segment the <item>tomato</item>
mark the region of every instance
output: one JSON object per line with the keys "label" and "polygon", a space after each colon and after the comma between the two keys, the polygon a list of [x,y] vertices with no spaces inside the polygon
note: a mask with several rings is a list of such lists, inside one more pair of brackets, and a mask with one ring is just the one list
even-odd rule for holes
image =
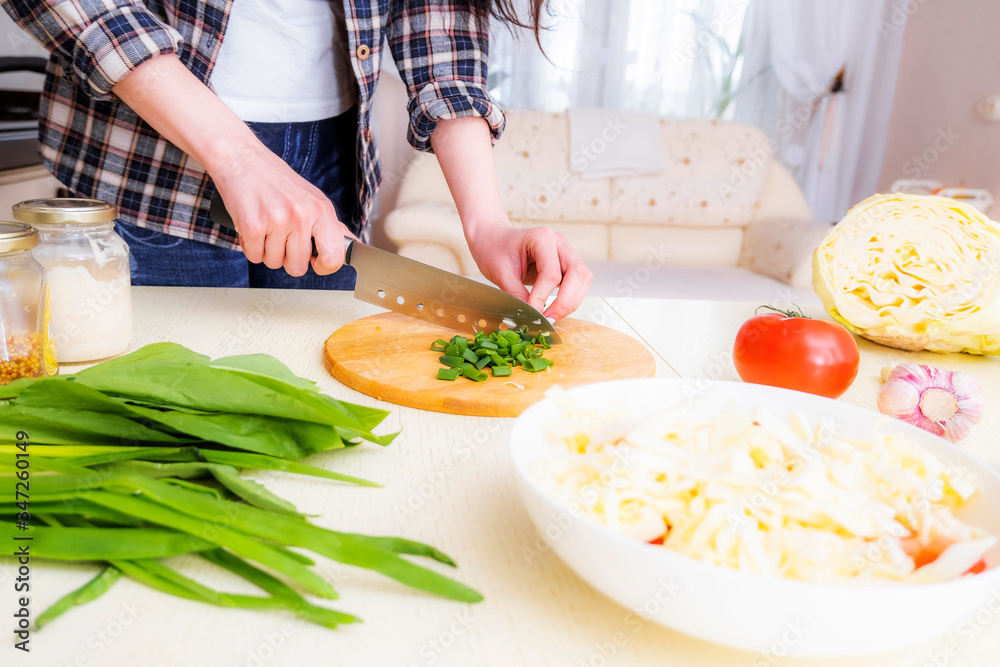
{"label": "tomato", "polygon": [[853,335],[841,325],[830,321],[809,319],[796,312],[778,311],[754,316],[742,325],[736,337],[733,352],[735,367],[741,378],[746,382],[781,387],[836,398],[846,392],[858,374],[860,358],[858,347]]}
{"label": "tomato", "polygon": [[966,574],[978,574],[985,571],[987,569],[987,565],[984,559],[981,559],[967,571]]}

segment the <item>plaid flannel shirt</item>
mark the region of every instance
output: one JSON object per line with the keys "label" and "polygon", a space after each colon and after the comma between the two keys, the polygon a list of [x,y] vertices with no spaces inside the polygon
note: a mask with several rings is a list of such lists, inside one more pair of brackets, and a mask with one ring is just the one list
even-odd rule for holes
{"label": "plaid flannel shirt", "polygon": [[[232,248],[238,247],[236,236],[210,222],[209,206],[216,189],[203,167],[153,130],[111,92],[114,85],[142,63],[159,54],[176,53],[185,66],[207,85],[222,42],[233,0],[0,0],[7,13],[51,52],[42,100],[40,130],[41,155],[47,167],[75,195],[102,199],[117,204],[122,220],[172,235]],[[344,0],[351,63],[359,89],[358,188],[363,239],[370,237],[369,221],[381,175],[378,153],[370,131],[372,102],[387,42],[409,94],[409,141],[418,150],[430,151],[429,140],[438,120],[469,116],[485,117],[496,141],[503,129],[504,115],[486,90],[488,39],[467,6],[459,0]]]}

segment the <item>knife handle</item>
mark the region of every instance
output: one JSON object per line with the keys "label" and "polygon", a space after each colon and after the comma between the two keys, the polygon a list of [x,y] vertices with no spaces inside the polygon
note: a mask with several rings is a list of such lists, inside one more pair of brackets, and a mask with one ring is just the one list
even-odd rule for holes
{"label": "knife handle", "polygon": [[[236,230],[235,224],[224,203],[217,191],[210,204],[210,216],[211,220],[221,227],[228,229],[235,232]],[[348,237],[344,237],[345,249],[345,264],[350,264],[351,249],[355,239]],[[312,256],[317,258],[318,252],[314,237],[312,240]]]}

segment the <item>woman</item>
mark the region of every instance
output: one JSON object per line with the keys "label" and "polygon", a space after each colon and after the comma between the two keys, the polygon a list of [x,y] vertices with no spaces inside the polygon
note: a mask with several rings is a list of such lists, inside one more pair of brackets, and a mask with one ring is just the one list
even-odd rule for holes
{"label": "woman", "polygon": [[[593,276],[564,238],[545,228],[514,230],[501,205],[490,147],[505,125],[502,112],[486,91],[489,16],[514,20],[513,0],[163,0],[147,5],[137,0],[1,0],[6,11],[52,53],[42,101],[41,153],[50,170],[76,195],[113,201],[121,212],[119,230],[132,247],[135,284],[333,288],[353,288],[354,271],[344,267],[343,235],[369,240],[369,224],[380,168],[370,129],[372,102],[387,44],[409,92],[409,142],[417,149],[435,152],[454,197],[472,253],[484,275],[505,290],[541,308],[557,286],[560,292],[545,314],[559,320],[580,305]],[[220,196],[236,224],[238,236],[212,222],[209,207]],[[537,31],[543,0],[531,0],[532,27]]]}

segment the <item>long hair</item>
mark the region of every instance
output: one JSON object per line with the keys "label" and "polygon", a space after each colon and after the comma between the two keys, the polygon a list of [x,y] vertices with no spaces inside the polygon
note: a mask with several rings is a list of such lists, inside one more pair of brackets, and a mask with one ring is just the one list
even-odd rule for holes
{"label": "long hair", "polygon": [[481,20],[487,20],[492,17],[511,25],[532,30],[540,47],[540,35],[542,14],[548,0],[527,0],[528,9],[526,17],[520,16],[517,7],[521,3],[516,0],[467,0]]}

